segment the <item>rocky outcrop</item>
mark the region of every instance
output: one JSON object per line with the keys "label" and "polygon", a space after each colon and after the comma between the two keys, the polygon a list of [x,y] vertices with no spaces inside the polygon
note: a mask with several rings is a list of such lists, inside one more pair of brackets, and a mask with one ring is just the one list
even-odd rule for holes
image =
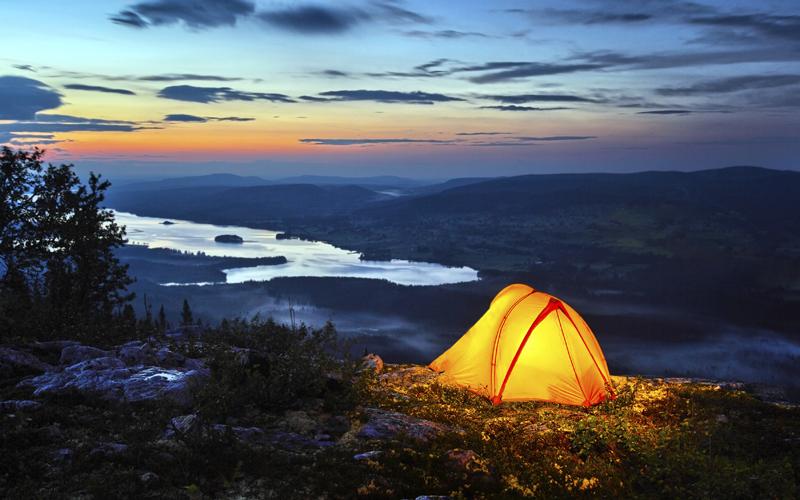
{"label": "rocky outcrop", "polygon": [[6,378],[15,376],[19,376],[45,372],[53,367],[48,364],[43,362],[37,357],[30,353],[20,350],[7,347],[0,347],[0,377]]}
{"label": "rocky outcrop", "polygon": [[157,350],[145,342],[136,341],[125,344],[114,350],[103,350],[88,346],[71,344],[63,348],[60,358],[61,369],[47,365],[41,374],[21,381],[18,387],[30,387],[34,396],[65,394],[74,391],[95,395],[108,400],[135,402],[164,399],[182,405],[191,404],[191,391],[193,384],[207,376],[208,372],[201,360],[189,359],[162,346]]}
{"label": "rocky outcrop", "polygon": [[103,357],[107,357],[112,354],[108,351],[99,349],[94,347],[77,344],[73,344],[65,347],[62,349],[59,363],[63,366],[71,366],[80,362]]}
{"label": "rocky outcrop", "polygon": [[4,401],[0,401],[0,413],[12,413],[20,411],[33,411],[38,409],[43,405],[39,402],[30,400],[8,400]]}
{"label": "rocky outcrop", "polygon": [[374,439],[385,440],[406,437],[419,442],[426,442],[443,435],[451,433],[463,433],[463,430],[427,420],[414,417],[402,413],[372,408],[368,408],[364,410],[368,420],[358,432],[358,437],[364,439]]}

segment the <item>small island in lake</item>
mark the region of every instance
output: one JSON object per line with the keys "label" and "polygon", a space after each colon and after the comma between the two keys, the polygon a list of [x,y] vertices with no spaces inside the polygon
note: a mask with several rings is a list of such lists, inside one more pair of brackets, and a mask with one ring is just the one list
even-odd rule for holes
{"label": "small island in lake", "polygon": [[226,234],[222,235],[219,235],[214,238],[214,241],[218,243],[225,243],[242,244],[244,240],[242,237],[234,234]]}
{"label": "small island in lake", "polygon": [[163,225],[173,225],[176,223],[169,220],[164,220],[164,221],[160,223]]}

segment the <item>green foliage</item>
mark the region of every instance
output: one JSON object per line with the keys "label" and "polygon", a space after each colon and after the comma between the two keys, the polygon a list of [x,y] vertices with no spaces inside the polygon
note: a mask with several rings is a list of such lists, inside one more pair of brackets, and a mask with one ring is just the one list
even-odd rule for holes
{"label": "green foliage", "polygon": [[[530,497],[551,498],[593,497],[656,498],[794,498],[800,495],[800,449],[796,445],[800,430],[800,409],[786,409],[758,401],[744,392],[723,390],[715,386],[695,384],[668,384],[651,380],[615,378],[618,399],[588,409],[535,402],[505,403],[497,407],[468,391],[433,381],[412,382],[391,377],[374,382],[365,402],[463,429],[462,438],[444,437],[426,445],[424,450],[392,450],[375,470],[392,471],[391,487],[413,483],[426,484],[428,494],[457,494],[512,498]],[[443,451],[454,447],[475,450],[498,482],[493,493],[477,476],[464,477],[460,483],[449,482]],[[406,497],[420,490],[404,490]],[[435,473],[426,472],[431,465]]]}
{"label": "green foliage", "polygon": [[326,407],[339,408],[352,406],[354,391],[351,381],[355,365],[340,358],[342,351],[338,343],[335,328],[329,323],[320,329],[312,329],[304,325],[294,328],[257,317],[249,321],[243,320],[224,321],[219,327],[210,330],[203,335],[204,343],[200,351],[211,369],[211,380],[198,391],[198,407],[202,415],[211,419],[242,415],[250,411],[270,412],[301,406],[310,398],[321,398]]}
{"label": "green foliage", "polygon": [[116,314],[133,297],[125,291],[131,280],[127,274],[127,267],[120,264],[112,251],[124,243],[124,229],[116,224],[112,212],[102,208],[105,192],[111,184],[92,173],[86,184],[82,184],[70,165],[42,165],[42,151],[24,152],[3,148],[0,154],[0,193],[2,200],[0,211],[0,330],[16,337],[32,337],[91,338],[110,328]]}

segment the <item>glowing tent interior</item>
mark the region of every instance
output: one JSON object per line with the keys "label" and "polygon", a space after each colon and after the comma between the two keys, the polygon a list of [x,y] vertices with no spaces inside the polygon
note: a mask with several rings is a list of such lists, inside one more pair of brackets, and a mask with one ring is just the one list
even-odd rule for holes
{"label": "glowing tent interior", "polygon": [[515,284],[507,287],[497,294],[486,313],[452,346],[429,365],[431,369],[444,373],[445,380],[465,387],[488,398],[495,404],[505,401],[539,400],[565,404],[590,406],[615,397],[607,365],[601,349],[592,331],[578,313],[567,304],[548,294],[521,284]]}

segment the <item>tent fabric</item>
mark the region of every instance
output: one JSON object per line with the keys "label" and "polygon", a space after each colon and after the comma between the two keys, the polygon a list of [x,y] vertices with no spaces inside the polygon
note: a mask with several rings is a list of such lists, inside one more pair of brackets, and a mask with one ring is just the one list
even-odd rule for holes
{"label": "tent fabric", "polygon": [[451,347],[429,365],[431,369],[442,373],[445,380],[465,387],[488,398],[495,404],[505,401],[539,400],[572,405],[593,405],[614,397],[607,364],[601,349],[591,329],[576,311],[561,300],[523,284],[513,284],[499,292],[484,315]]}

